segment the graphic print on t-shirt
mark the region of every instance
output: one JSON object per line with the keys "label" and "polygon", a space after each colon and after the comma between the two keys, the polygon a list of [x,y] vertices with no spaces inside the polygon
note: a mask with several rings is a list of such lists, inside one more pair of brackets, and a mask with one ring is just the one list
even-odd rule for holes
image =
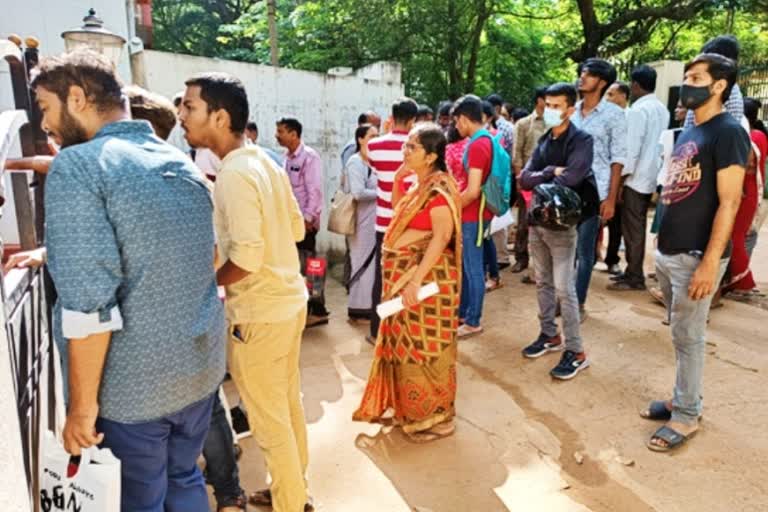
{"label": "graphic print on t-shirt", "polygon": [[676,147],[671,158],[669,167],[662,192],[661,197],[663,204],[667,205],[679,202],[690,196],[701,186],[702,173],[700,162],[693,163],[699,152],[699,148],[694,141],[690,141]]}

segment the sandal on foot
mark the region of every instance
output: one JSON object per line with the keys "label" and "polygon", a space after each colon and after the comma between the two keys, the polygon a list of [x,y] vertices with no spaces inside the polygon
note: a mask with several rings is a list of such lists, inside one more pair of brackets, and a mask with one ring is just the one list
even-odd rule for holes
{"label": "sandal on foot", "polygon": [[[689,439],[693,438],[698,431],[694,431],[687,435],[684,435],[665,425],[659,428],[652,436],[647,445],[648,449],[658,452],[669,452],[675,450],[685,444]],[[654,444],[653,441],[658,439],[668,443],[664,446]]]}
{"label": "sandal on foot", "polygon": [[671,411],[666,407],[667,401],[659,400],[651,401],[647,409],[639,413],[642,418],[655,421],[658,420],[669,421],[671,418]]}
{"label": "sandal on foot", "polygon": [[471,326],[467,324],[462,324],[457,330],[457,337],[462,339],[466,339],[480,334],[483,332],[483,328],[481,326],[475,327]]}
{"label": "sandal on foot", "polygon": [[[258,506],[263,506],[272,507],[272,498],[270,489],[269,488],[253,492],[249,497],[248,501],[251,505]],[[310,497],[304,508],[304,512],[314,512],[314,507],[312,498]]]}

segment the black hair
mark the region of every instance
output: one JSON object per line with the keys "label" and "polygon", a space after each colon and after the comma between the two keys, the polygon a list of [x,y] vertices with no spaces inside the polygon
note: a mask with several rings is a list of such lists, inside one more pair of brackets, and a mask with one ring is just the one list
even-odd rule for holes
{"label": "black hair", "polygon": [[397,124],[406,124],[416,118],[418,110],[418,104],[413,99],[406,97],[401,97],[393,102],[391,109],[393,121]]}
{"label": "black hair", "polygon": [[282,125],[287,129],[296,133],[299,138],[301,138],[303,129],[302,125],[296,118],[288,117],[284,117],[279,119],[275,124],[279,126]]}
{"label": "black hair", "polygon": [[451,115],[457,117],[462,115],[476,123],[482,123],[483,107],[482,100],[474,94],[468,94],[458,99],[451,110]]}
{"label": "black hair", "polygon": [[750,97],[746,97],[744,100],[744,114],[748,121],[751,130],[758,130],[763,132],[768,138],[768,130],[762,120],[758,119],[759,111],[762,107],[762,102],[757,99]]}
{"label": "black hair", "polygon": [[418,124],[410,133],[416,135],[419,142],[424,148],[426,154],[436,154],[437,158],[433,166],[440,171],[447,172],[447,167],[445,159],[445,152],[447,141],[442,129],[435,123],[428,122]]}
{"label": "black hair", "polygon": [[355,135],[356,153],[359,153],[361,149],[360,143],[360,139],[365,137],[370,129],[373,128],[373,124],[364,123],[357,127],[355,131]]}
{"label": "black hair", "polygon": [[534,92],[533,101],[534,105],[536,104],[537,100],[541,98],[541,99],[545,98],[548,87],[546,86],[540,86],[542,87],[537,87]]}
{"label": "black hair", "polygon": [[207,103],[208,113],[224,109],[230,115],[230,130],[234,133],[243,134],[249,115],[249,108],[247,95],[243,83],[237,78],[230,74],[219,72],[207,72],[193,76],[185,82],[185,86],[200,86],[200,96]]}
{"label": "black hair", "polygon": [[418,108],[416,117],[419,118],[425,117],[430,115],[434,116],[434,112],[429,106],[425,105],[419,105]]}
{"label": "black hair", "polygon": [[501,107],[504,103],[503,99],[501,95],[497,93],[494,93],[489,95],[484,99],[487,101],[494,107]]}
{"label": "black hair", "polygon": [[459,132],[455,125],[455,121],[451,120],[445,132],[446,139],[448,144],[452,144],[461,141],[463,138]]}
{"label": "black hair", "polygon": [[596,58],[589,58],[579,65],[578,71],[579,75],[584,71],[605,81],[606,83],[605,87],[601,90],[600,94],[601,98],[605,93],[607,89],[617,78],[617,72],[614,66],[604,59]]}
{"label": "black hair", "polygon": [[656,88],[657,74],[656,70],[647,65],[639,65],[633,69],[630,76],[632,81],[638,84],[645,92],[654,92]]}
{"label": "black hair", "polygon": [[488,117],[493,118],[495,115],[495,109],[493,104],[486,100],[483,100],[482,103],[483,114]]}
{"label": "black hair", "polygon": [[740,46],[736,37],[732,35],[720,35],[711,39],[705,43],[701,50],[701,53],[710,53],[717,54],[738,62],[740,50]]}
{"label": "black hair", "polygon": [[438,106],[437,109],[438,115],[441,116],[450,115],[453,104],[451,101],[441,101]]}
{"label": "black hair", "polygon": [[630,88],[625,82],[621,81],[617,81],[612,84],[613,85],[614,85],[618,88],[619,92],[625,96],[628,100],[630,98],[631,92]]}
{"label": "black hair", "polygon": [[363,113],[359,115],[357,120],[358,126],[368,123],[368,115],[367,113]]}
{"label": "black hair", "polygon": [[512,113],[510,115],[514,122],[515,122],[531,114],[530,113],[529,111],[523,108],[518,108],[514,109]]}
{"label": "black hair", "polygon": [[556,97],[563,96],[566,98],[567,104],[569,106],[575,106],[577,99],[577,92],[575,87],[571,83],[561,82],[549,86],[546,91],[546,96]]}
{"label": "black hair", "polygon": [[249,121],[246,125],[246,130],[250,131],[254,131],[258,133],[258,128],[257,124],[253,121]]}
{"label": "black hair", "polygon": [[707,64],[708,72],[715,81],[720,80],[726,80],[727,84],[726,88],[722,94],[722,102],[725,103],[729,99],[732,88],[736,81],[738,74],[738,67],[735,61],[719,54],[711,53],[705,53],[699,55],[691,61],[686,64],[684,69],[686,73],[692,67],[701,63]]}

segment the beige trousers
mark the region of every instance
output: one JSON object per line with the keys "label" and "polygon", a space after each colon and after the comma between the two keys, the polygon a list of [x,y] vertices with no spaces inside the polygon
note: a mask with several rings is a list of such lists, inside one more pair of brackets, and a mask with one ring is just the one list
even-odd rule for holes
{"label": "beige trousers", "polygon": [[229,359],[230,371],[247,411],[250,429],[262,449],[272,481],[271,490],[274,512],[302,512],[307,499],[306,471],[308,463],[306,423],[302,404],[299,365],[300,344],[307,314],[305,306],[295,317],[287,321],[272,323],[252,323],[233,326],[229,344]]}

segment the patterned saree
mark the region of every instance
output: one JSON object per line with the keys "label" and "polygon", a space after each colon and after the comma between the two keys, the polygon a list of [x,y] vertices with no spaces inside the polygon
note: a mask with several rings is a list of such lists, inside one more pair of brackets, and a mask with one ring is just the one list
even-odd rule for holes
{"label": "patterned saree", "polygon": [[460,199],[454,179],[447,173],[435,172],[400,200],[383,242],[382,257],[383,301],[395,298],[413,276],[432,238],[432,232],[425,232],[425,238],[404,247],[396,247],[396,242],[407,229],[411,219],[439,195],[445,197],[452,214],[455,235],[422,283],[437,282],[440,290],[438,294],[383,320],[380,326],[369,378],[360,406],[353,416],[353,420],[401,426],[405,432],[412,433],[427,430],[438,424],[452,419],[455,412],[456,372],[458,312],[460,293],[462,256]]}

